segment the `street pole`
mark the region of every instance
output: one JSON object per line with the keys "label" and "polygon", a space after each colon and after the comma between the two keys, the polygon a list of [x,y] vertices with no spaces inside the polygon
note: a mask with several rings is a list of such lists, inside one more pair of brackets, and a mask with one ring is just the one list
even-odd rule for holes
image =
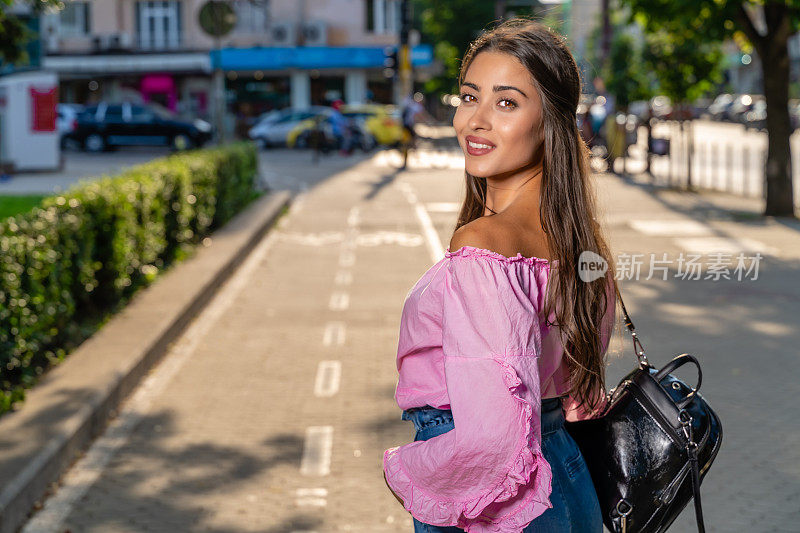
{"label": "street pole", "polygon": [[401,18],[399,60],[399,71],[401,94],[400,101],[413,93],[413,81],[411,59],[411,53],[409,43],[409,35],[411,27],[412,11],[412,6],[410,0],[401,0]]}
{"label": "street pole", "polygon": [[220,145],[226,141],[225,113],[226,109],[225,76],[222,68],[221,45],[221,39],[231,31],[236,21],[236,16],[230,5],[222,0],[208,0],[203,4],[198,13],[198,19],[200,26],[204,32],[213,38],[214,45],[211,51],[212,63],[212,106],[213,120],[217,141]]}
{"label": "street pole", "polygon": [[605,66],[609,58],[610,53],[611,35],[610,10],[609,0],[602,0],[601,8],[602,24],[601,47],[601,56],[602,66]]}
{"label": "street pole", "polygon": [[225,102],[225,80],[224,73],[221,67],[221,52],[220,37],[215,37],[215,56],[213,76],[214,112],[214,121],[218,142],[221,146],[225,141],[225,126],[224,122]]}

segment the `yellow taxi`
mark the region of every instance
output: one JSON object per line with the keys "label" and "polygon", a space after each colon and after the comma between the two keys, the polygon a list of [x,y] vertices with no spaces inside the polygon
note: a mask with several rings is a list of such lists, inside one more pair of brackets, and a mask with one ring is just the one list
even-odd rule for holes
{"label": "yellow taxi", "polygon": [[397,114],[396,106],[391,105],[371,104],[360,104],[356,105],[346,105],[342,106],[341,111],[346,117],[362,120],[367,130],[375,139],[378,144],[387,145],[395,145],[401,142],[403,135],[402,123]]}

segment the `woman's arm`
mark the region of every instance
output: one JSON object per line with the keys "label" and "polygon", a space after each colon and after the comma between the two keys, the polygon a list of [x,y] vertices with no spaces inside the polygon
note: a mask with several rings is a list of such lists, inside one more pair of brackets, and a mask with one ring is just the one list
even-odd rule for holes
{"label": "woman's arm", "polygon": [[427,440],[413,442],[384,451],[384,472],[387,483],[407,510],[420,522],[440,526],[456,526],[474,533],[520,532],[523,526],[550,507],[551,470],[540,449],[540,396],[537,358],[541,352],[541,337],[537,313],[529,296],[516,285],[517,277],[495,258],[475,256],[453,256],[446,266],[442,310],[442,342],[444,378],[454,425],[452,430]]}

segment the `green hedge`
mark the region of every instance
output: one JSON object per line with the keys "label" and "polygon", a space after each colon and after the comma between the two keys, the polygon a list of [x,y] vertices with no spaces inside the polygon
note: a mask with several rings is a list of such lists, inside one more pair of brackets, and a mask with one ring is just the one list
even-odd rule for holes
{"label": "green hedge", "polygon": [[25,214],[0,220],[0,415],[24,398],[24,390],[34,384],[38,376],[86,339],[112,314],[121,308],[134,292],[150,283],[160,271],[189,254],[192,248],[211,232],[225,223],[255,197],[254,180],[257,173],[257,154],[252,143],[239,143],[217,148],[184,152],[131,168],[116,176],[79,184],[62,195],[44,198],[42,205]]}

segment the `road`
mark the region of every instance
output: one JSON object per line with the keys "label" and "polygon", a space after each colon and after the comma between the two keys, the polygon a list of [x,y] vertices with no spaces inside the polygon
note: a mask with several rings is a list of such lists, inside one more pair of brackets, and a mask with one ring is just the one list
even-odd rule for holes
{"label": "road", "polygon": [[[413,440],[413,430],[394,403],[396,343],[401,309],[406,293],[449,243],[463,189],[463,163],[445,140],[415,156],[407,172],[396,170],[397,155],[385,151],[351,160],[332,155],[313,168],[299,153],[274,153],[261,166],[272,185],[303,191],[285,218],[261,243],[129,400],[110,429],[72,469],[24,531],[119,532],[160,531],[246,532],[410,532],[411,519],[386,489],[380,472],[383,449]],[[758,201],[723,195],[686,195],[606,174],[594,175],[601,217],[619,262],[633,254],[674,260],[668,279],[647,275],[647,261],[639,279],[620,279],[623,297],[651,360],[658,367],[684,351],[696,354],[704,368],[701,393],[718,413],[725,429],[722,449],[701,486],[707,531],[790,532],[800,523],[800,428],[791,406],[799,395],[797,317],[800,312],[800,223],[758,217]],[[690,251],[705,254],[724,251],[762,254],[756,279],[682,279],[674,276],[678,257]],[[609,388],[635,364],[629,340],[620,324],[610,347]],[[691,502],[670,530],[678,533],[696,531]],[[691,384],[697,378],[687,370],[677,374]]]}

